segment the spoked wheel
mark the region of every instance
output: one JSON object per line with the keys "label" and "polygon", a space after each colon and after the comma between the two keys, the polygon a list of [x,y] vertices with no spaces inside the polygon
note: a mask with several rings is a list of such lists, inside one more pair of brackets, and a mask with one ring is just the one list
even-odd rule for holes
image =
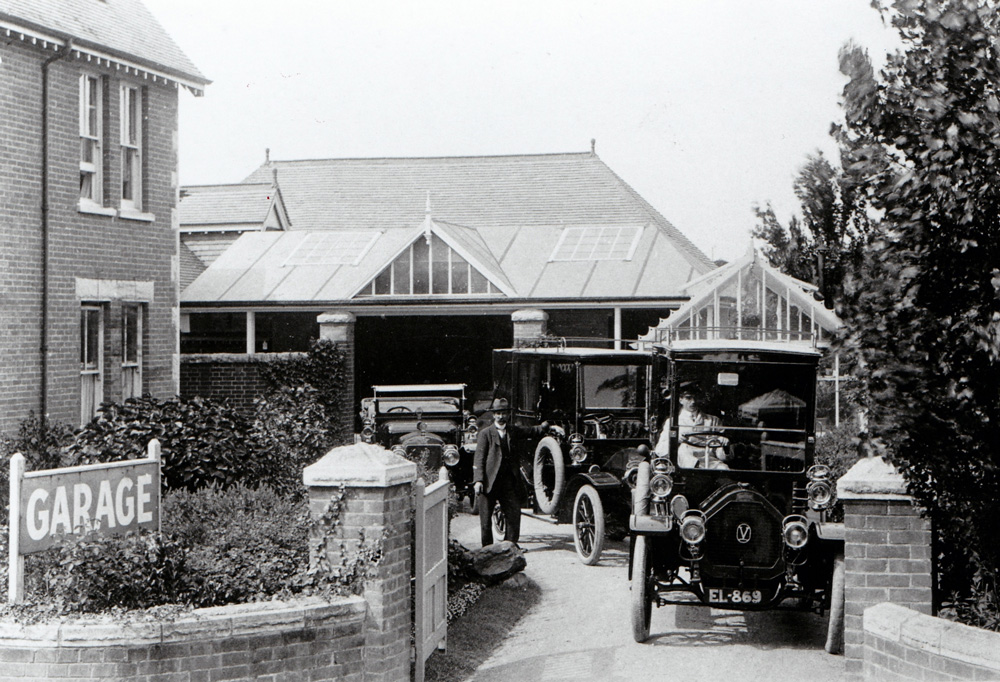
{"label": "spoked wheel", "polygon": [[542,513],[553,514],[557,511],[564,489],[565,481],[565,467],[561,447],[556,439],[551,437],[544,437],[539,442],[535,451],[532,475],[533,485],[537,506]]}
{"label": "spoked wheel", "polygon": [[583,485],[577,493],[573,509],[574,540],[577,553],[584,565],[593,565],[597,563],[603,549],[605,529],[605,520],[602,502],[596,489],[590,485]]}
{"label": "spoked wheel", "polygon": [[494,506],[491,516],[492,526],[492,531],[495,543],[503,542],[505,536],[507,521],[505,515],[498,501]]}
{"label": "spoked wheel", "polygon": [[651,576],[651,569],[646,536],[639,535],[634,538],[631,585],[631,616],[633,636],[635,641],[641,643],[648,639],[650,630],[652,603],[652,596],[650,588]]}
{"label": "spoked wheel", "polygon": [[832,654],[839,654],[843,652],[844,642],[845,577],[845,562],[843,550],[839,550],[834,557],[830,591],[830,602],[828,628],[825,650]]}

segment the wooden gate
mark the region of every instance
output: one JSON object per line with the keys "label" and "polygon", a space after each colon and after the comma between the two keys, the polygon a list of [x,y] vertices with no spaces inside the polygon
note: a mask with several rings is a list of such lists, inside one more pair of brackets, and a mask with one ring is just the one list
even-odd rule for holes
{"label": "wooden gate", "polygon": [[446,472],[442,471],[441,479],[427,488],[421,478],[416,483],[414,561],[415,589],[414,610],[415,682],[423,682],[425,663],[435,647],[445,649],[447,626],[448,498],[450,487]]}

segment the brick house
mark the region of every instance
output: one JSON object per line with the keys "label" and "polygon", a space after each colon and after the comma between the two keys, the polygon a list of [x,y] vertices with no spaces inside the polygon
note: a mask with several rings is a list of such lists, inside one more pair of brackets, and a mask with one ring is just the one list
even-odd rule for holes
{"label": "brick house", "polygon": [[181,86],[200,96],[207,82],[139,0],[4,0],[0,5],[0,157],[0,301],[5,319],[0,331],[0,432],[10,432],[31,413],[74,425],[89,420],[101,402],[145,394],[164,397],[176,394],[179,385],[178,332],[179,263],[177,217],[178,103]]}

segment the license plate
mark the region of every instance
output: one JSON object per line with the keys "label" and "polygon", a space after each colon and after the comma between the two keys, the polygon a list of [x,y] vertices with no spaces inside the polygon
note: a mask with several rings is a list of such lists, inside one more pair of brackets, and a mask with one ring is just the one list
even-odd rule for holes
{"label": "license plate", "polygon": [[713,604],[732,605],[748,605],[761,604],[763,597],[761,590],[747,590],[715,588],[708,589],[708,601]]}

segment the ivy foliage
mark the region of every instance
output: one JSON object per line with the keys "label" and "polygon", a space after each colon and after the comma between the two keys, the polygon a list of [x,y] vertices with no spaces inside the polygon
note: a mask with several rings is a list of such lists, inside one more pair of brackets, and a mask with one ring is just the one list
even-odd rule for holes
{"label": "ivy foliage", "polygon": [[968,587],[976,579],[995,605],[1000,566],[1000,341],[1000,39],[1000,13],[994,0],[902,0],[875,4],[898,31],[904,44],[877,75],[863,49],[849,44],[841,53],[841,70],[850,78],[842,97],[846,123],[835,130],[841,145],[844,171],[881,222],[861,269],[847,282],[840,312],[849,330],[844,346],[854,357],[868,416],[867,446],[888,456],[901,470],[915,496],[930,513],[943,543],[944,587]]}

